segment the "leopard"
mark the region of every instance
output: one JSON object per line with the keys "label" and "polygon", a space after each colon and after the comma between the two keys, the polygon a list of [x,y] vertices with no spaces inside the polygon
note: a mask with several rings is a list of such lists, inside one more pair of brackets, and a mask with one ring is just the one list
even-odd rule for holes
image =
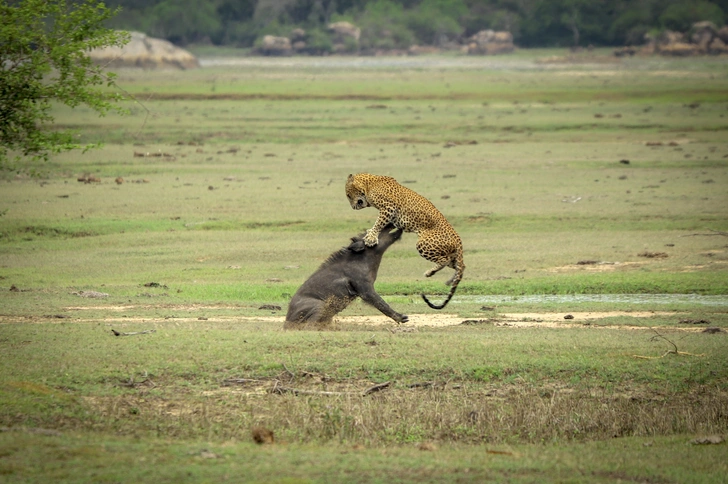
{"label": "leopard", "polygon": [[465,268],[462,241],[459,235],[441,212],[427,198],[400,184],[393,177],[365,173],[349,174],[345,186],[345,193],[353,210],[358,210],[368,207],[376,208],[379,212],[377,220],[364,236],[364,243],[369,247],[377,245],[379,235],[387,224],[391,224],[398,229],[418,234],[417,250],[423,258],[436,265],[424,273],[424,277],[430,277],[446,267],[454,269],[456,273],[445,283],[451,287],[449,293],[441,304],[433,304],[424,293],[420,295],[430,308],[438,310],[443,309],[453,297],[463,276]]}

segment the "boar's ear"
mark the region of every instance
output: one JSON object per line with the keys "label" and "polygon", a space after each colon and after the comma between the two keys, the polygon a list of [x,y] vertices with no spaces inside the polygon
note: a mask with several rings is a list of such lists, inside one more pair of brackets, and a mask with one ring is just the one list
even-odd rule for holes
{"label": "boar's ear", "polygon": [[352,241],[348,248],[350,250],[353,252],[358,253],[363,251],[366,249],[366,245],[365,245],[363,240],[364,239],[355,237],[351,239]]}

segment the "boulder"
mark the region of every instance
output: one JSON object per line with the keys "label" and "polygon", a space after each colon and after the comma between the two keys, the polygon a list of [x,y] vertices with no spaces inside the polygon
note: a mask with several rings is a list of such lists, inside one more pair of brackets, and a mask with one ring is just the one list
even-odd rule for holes
{"label": "boulder", "polygon": [[343,43],[347,37],[352,38],[358,42],[360,38],[361,33],[361,29],[350,23],[345,21],[341,21],[339,22],[335,22],[328,25],[328,29],[333,32],[334,36],[334,43]]}
{"label": "boulder", "polygon": [[111,46],[90,51],[89,55],[93,62],[114,68],[125,67],[130,67],[148,69],[166,68],[187,69],[200,68],[199,62],[196,57],[189,52],[165,40],[149,37],[145,34],[140,32],[129,32],[131,39],[124,47]]}
{"label": "boulder", "polygon": [[694,24],[688,33],[665,31],[657,36],[646,35],[647,44],[642,49],[642,54],[658,54],[672,56],[690,56],[704,54],[723,54],[728,53],[728,27],[717,28],[712,22],[702,21]]}
{"label": "boulder", "polygon": [[708,47],[708,53],[715,55],[724,54],[728,54],[728,46],[720,37],[715,37],[712,41]]}
{"label": "boulder", "polygon": [[676,42],[666,45],[660,46],[659,53],[663,55],[676,56],[691,56],[696,55],[701,53],[701,48],[697,45],[684,42]]}
{"label": "boulder", "polygon": [[275,56],[289,56],[292,52],[292,47],[290,39],[286,37],[281,37],[270,35],[265,35],[257,49],[258,52],[264,55]]}
{"label": "boulder", "polygon": [[706,21],[694,23],[693,25],[690,37],[691,43],[698,45],[702,52],[707,52],[709,46],[716,35],[718,29],[716,27],[712,22]]}
{"label": "boulder", "polygon": [[306,31],[300,28],[296,28],[292,30],[289,38],[292,43],[298,42],[302,42],[306,40]]}
{"label": "boulder", "polygon": [[644,38],[645,38],[646,45],[653,46],[669,45],[669,44],[683,41],[683,34],[675,31],[665,30],[656,35],[649,33],[645,34]]}
{"label": "boulder", "polygon": [[304,53],[308,47],[306,42],[307,38],[307,33],[304,29],[300,28],[296,28],[291,31],[289,38],[291,46],[294,53]]}
{"label": "boulder", "polygon": [[489,55],[513,52],[514,48],[512,33],[505,31],[498,32],[491,30],[482,30],[469,38],[467,53],[473,55]]}
{"label": "boulder", "polygon": [[503,44],[513,44],[513,38],[511,33],[506,31],[496,31],[493,36],[493,42]]}
{"label": "boulder", "polygon": [[727,25],[725,26],[724,26],[716,32],[717,37],[725,43],[728,44],[728,25]]}

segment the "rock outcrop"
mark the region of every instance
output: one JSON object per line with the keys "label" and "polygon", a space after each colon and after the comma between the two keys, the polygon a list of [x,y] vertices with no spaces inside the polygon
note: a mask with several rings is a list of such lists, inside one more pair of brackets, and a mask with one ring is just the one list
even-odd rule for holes
{"label": "rock outcrop", "polygon": [[[716,55],[728,53],[728,27],[724,26],[720,30],[711,21],[695,22],[689,32],[684,33],[671,31],[665,31],[656,36],[646,36],[647,43],[642,49],[642,53],[649,54],[658,54],[668,56],[690,56],[706,54]],[[616,50],[614,55],[618,55]]]}
{"label": "rock outcrop", "polygon": [[149,69],[169,68],[182,69],[192,69],[200,67],[199,62],[196,57],[189,52],[165,40],[149,37],[145,34],[140,32],[130,32],[131,40],[123,47],[112,46],[93,50],[88,54],[95,63],[113,68],[126,67]]}
{"label": "rock outcrop", "polygon": [[265,35],[260,43],[255,50],[260,54],[268,56],[290,56],[293,51],[291,40],[286,37],[269,35]]}
{"label": "rock outcrop", "polygon": [[361,33],[361,29],[350,23],[343,21],[336,22],[328,24],[328,28],[334,35],[334,42],[344,42],[347,38],[351,38],[358,42],[360,38]]}
{"label": "rock outcrop", "polygon": [[467,53],[473,55],[491,55],[496,54],[509,53],[513,51],[515,47],[513,43],[513,37],[510,32],[504,31],[482,30],[468,39]]}

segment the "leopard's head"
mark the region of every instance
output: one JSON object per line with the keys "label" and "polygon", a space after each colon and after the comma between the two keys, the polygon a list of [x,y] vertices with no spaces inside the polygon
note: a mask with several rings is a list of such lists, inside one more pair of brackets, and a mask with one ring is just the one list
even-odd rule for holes
{"label": "leopard's head", "polygon": [[370,206],[363,189],[358,184],[355,176],[350,174],[345,187],[346,195],[352,208],[356,210],[362,209]]}

